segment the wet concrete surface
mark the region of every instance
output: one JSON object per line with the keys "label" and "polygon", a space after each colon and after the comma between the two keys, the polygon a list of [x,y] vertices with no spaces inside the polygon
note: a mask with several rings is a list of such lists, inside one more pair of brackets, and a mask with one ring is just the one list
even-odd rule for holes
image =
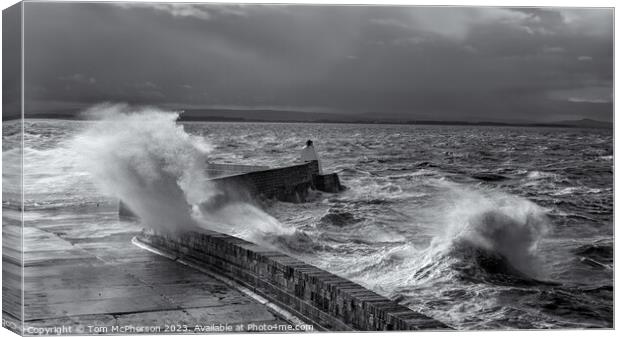
{"label": "wet concrete surface", "polygon": [[[71,327],[71,333],[79,334],[102,333],[123,333],[115,330],[120,326],[137,326],[160,327],[161,333],[188,332],[204,332],[221,324],[235,325],[255,323],[271,325],[276,324],[290,324],[261,304],[219,280],[192,268],[132,245],[131,240],[142,229],[137,223],[118,221],[116,203],[82,209],[78,212],[72,211],[45,212],[44,218],[35,213],[25,212],[24,243],[24,333],[35,331],[31,327]],[[5,279],[13,280],[12,285],[19,286],[19,211],[4,210],[3,233],[12,233],[14,249],[3,249]],[[18,318],[20,314],[18,291],[5,301],[3,316]]]}

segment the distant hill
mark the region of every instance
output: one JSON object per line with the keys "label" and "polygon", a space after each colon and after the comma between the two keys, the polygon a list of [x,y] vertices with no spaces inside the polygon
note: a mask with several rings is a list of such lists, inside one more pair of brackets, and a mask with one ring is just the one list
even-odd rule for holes
{"label": "distant hill", "polygon": [[609,122],[605,122],[591,119],[583,119],[579,120],[575,120],[561,121],[553,123],[554,124],[562,125],[565,126],[577,127],[594,128],[613,128],[613,123]]}
{"label": "distant hill", "polygon": [[[545,127],[596,128],[613,129],[613,123],[594,120],[593,119],[567,120],[547,123],[537,122],[511,122],[489,121],[462,121],[454,120],[450,121],[432,120],[414,120],[401,117],[387,115],[379,119],[380,114],[346,114],[273,110],[214,109],[185,109],[180,116],[180,121],[194,121],[247,122],[303,122],[328,123],[375,124],[401,124],[424,125],[443,125],[500,126]],[[78,110],[72,111],[66,109],[58,111],[48,111],[28,114],[28,118],[77,119],[83,119]],[[7,116],[3,116],[3,120],[14,119]]]}
{"label": "distant hill", "polygon": [[613,123],[605,122],[589,119],[575,120],[546,123],[538,122],[500,122],[478,121],[451,121],[429,120],[415,120],[399,118],[395,116],[386,116],[380,119],[376,118],[381,114],[347,114],[287,111],[261,110],[232,110],[210,109],[190,109],[183,112],[180,118],[181,121],[227,121],[250,122],[306,122],[329,123],[344,123],[385,124],[408,124],[431,125],[468,125],[544,127],[574,127],[597,128],[613,128]]}
{"label": "distant hill", "polygon": [[613,123],[599,121],[588,119],[564,121],[547,123],[539,122],[507,122],[485,121],[462,121],[454,120],[450,121],[432,120],[415,120],[392,117],[386,117],[381,119],[377,119],[377,114],[372,118],[365,114],[359,115],[352,115],[325,113],[297,112],[285,111],[259,110],[204,110],[185,110],[180,117],[180,121],[210,121],[233,122],[303,122],[328,123],[373,124],[401,124],[424,125],[444,125],[499,126],[544,127],[594,128],[613,128]]}
{"label": "distant hill", "polygon": [[347,119],[346,115],[327,113],[278,110],[256,109],[237,109],[233,110],[215,109],[182,109],[181,120],[186,121],[197,121],[202,120],[206,121],[215,120],[229,121],[233,120],[240,121],[269,121],[273,122],[300,121],[305,121],[309,122],[321,120],[332,121]]}

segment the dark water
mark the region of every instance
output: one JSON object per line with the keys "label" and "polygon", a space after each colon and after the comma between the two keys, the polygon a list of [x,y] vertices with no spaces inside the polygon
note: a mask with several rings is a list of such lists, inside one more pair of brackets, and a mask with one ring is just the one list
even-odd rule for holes
{"label": "dark water", "polygon": [[[306,139],[313,139],[322,159],[324,170],[338,172],[347,190],[339,194],[314,193],[309,204],[276,203],[260,204],[264,212],[252,206],[235,205],[218,216],[230,218],[223,229],[245,238],[273,246],[310,263],[350,279],[454,327],[468,329],[513,328],[611,327],[613,323],[613,154],[612,130],[498,127],[310,124],[184,123],[185,132],[203,137],[212,148],[208,152],[209,161],[278,166],[293,163]],[[97,122],[79,122],[31,120],[26,123],[25,146],[25,206],[39,210],[65,208],[79,210],[79,205],[110,201],[110,191],[102,191],[92,170],[86,170],[74,137]],[[16,124],[3,124],[3,159],[7,168],[19,154],[12,148],[18,140]],[[11,170],[5,169],[4,186],[11,182]],[[10,191],[4,193],[3,203],[11,201]],[[163,172],[178,172],[165,163]],[[149,144],[158,144],[148,136]]]}

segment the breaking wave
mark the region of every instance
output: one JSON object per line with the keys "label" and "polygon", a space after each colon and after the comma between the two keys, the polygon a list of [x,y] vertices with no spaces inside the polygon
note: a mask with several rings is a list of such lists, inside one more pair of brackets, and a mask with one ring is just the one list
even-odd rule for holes
{"label": "breaking wave", "polygon": [[[436,227],[429,244],[425,248],[400,235],[395,235],[394,240],[384,241],[379,240],[380,234],[389,235],[375,226],[368,228],[369,224],[355,218],[350,212],[332,211],[316,219],[315,233],[310,230],[311,236],[287,235],[279,241],[280,247],[296,255],[300,254],[331,271],[361,283],[388,296],[394,296],[399,290],[440,282],[463,282],[511,285],[540,283],[546,278],[539,249],[540,242],[549,232],[549,222],[547,210],[524,198],[491,190],[479,190],[464,188],[457,184],[444,182],[447,196],[434,207],[433,221]],[[360,244],[374,251],[364,256],[357,255]],[[359,241],[350,232],[347,236],[339,235],[339,231],[354,231],[367,241]],[[318,257],[306,254],[309,247],[317,249]],[[380,241],[380,245],[373,245]]]}
{"label": "breaking wave", "polygon": [[198,227],[207,227],[255,241],[270,233],[281,234],[287,232],[287,228],[256,206],[242,202],[230,202],[207,214],[199,206],[222,192],[217,190],[208,180],[206,166],[211,146],[201,137],[191,135],[185,132],[183,125],[177,124],[179,113],[148,107],[132,107],[122,104],[103,104],[91,108],[82,114],[87,118],[96,121],[74,139],[72,145],[79,158],[80,165],[93,176],[96,183],[105,194],[122,200],[142,221],[147,226],[166,231],[183,231]]}
{"label": "breaking wave", "polygon": [[473,282],[504,283],[530,281],[545,277],[538,247],[540,242],[549,232],[549,221],[545,209],[526,199],[496,191],[474,190],[451,186],[449,193],[451,197],[436,208],[444,211],[435,218],[438,228],[428,247],[420,249],[406,243],[378,259],[377,265],[388,266],[383,271],[394,268],[394,261],[409,271],[402,274],[406,280],[399,281],[399,287],[406,283],[411,285],[453,277]]}
{"label": "breaking wave", "polygon": [[113,105],[106,104],[96,106],[84,112],[83,116],[98,121],[74,139],[75,150],[82,158],[81,162],[94,177],[97,184],[104,193],[120,199],[149,226],[163,230],[180,230],[197,226],[197,222],[191,217],[190,206],[207,200],[211,191],[207,188],[206,163],[209,146],[200,139],[185,133],[182,126],[176,124],[178,113],[164,111],[153,108],[132,108],[127,105]]}
{"label": "breaking wave", "polygon": [[440,244],[447,248],[446,252],[450,256],[467,263],[458,265],[462,271],[482,270],[488,273],[501,273],[521,276],[538,277],[543,276],[538,255],[538,246],[541,240],[549,231],[549,220],[546,214],[546,210],[526,199],[511,195],[493,191],[489,192],[468,190],[454,190],[454,196],[456,201],[446,215],[446,233],[440,237]]}

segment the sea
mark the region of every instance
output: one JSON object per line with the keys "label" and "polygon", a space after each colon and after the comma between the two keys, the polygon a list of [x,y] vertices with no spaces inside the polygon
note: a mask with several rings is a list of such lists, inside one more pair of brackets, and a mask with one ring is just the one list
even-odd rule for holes
{"label": "sea", "polygon": [[[601,129],[483,126],[292,123],[177,122],[178,113],[149,109],[129,112],[128,107],[109,106],[89,112],[87,120],[26,119],[24,125],[24,218],[38,220],[54,214],[87,212],[94,205],[116,205],[118,199],[133,200],[128,204],[142,218],[143,226],[185,228],[196,226],[222,231],[278,250],[350,280],[457,329],[609,328],[613,326],[613,130]],[[325,172],[337,172],[346,190],[335,194],[312,191],[306,204],[264,200],[232,202],[216,210],[199,207],[219,192],[211,186],[205,168],[206,162],[257,165],[276,167],[294,164],[306,140],[313,140]],[[22,137],[20,121],[3,122],[3,207],[15,207]],[[95,221],[71,223],[89,230],[103,222],[120,220],[103,217]]]}

